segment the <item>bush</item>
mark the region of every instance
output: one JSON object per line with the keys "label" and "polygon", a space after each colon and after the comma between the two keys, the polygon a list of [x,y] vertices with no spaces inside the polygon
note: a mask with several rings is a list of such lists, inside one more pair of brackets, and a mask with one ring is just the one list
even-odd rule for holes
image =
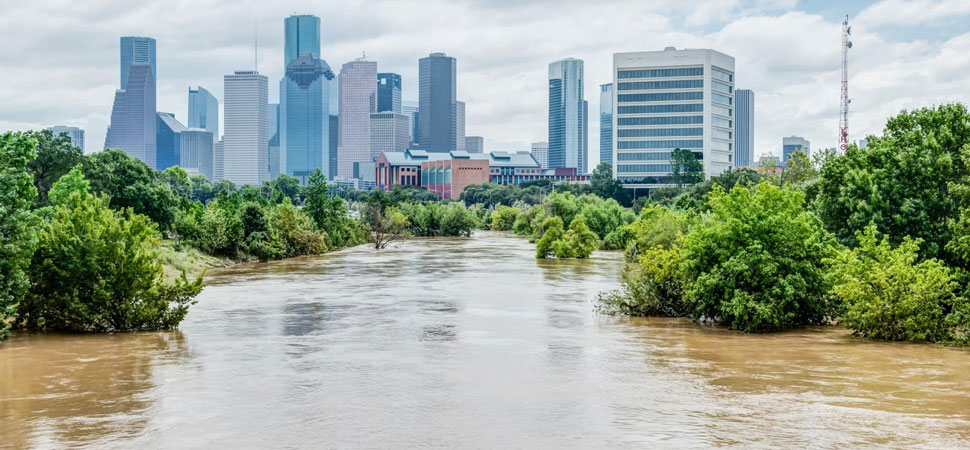
{"label": "bush", "polygon": [[30,285],[27,272],[37,242],[36,225],[37,221],[30,208],[37,192],[27,168],[29,163],[34,156],[35,141],[24,134],[8,132],[0,135],[0,217],[0,297],[0,339],[6,337],[10,327],[6,319],[14,316],[18,303]]}
{"label": "bush", "polygon": [[562,219],[557,215],[546,219],[542,226],[543,233],[537,243],[536,258],[545,258],[552,256],[559,258],[587,258],[593,251],[599,247],[598,237],[587,227],[585,219],[582,215],[578,215],[572,221],[568,230],[564,231]]}
{"label": "bush", "polygon": [[498,206],[491,215],[491,229],[497,231],[509,231],[513,229],[513,226],[521,212],[519,208],[507,206]]}
{"label": "bush", "polygon": [[234,211],[217,199],[206,206],[199,225],[199,236],[195,245],[208,254],[232,257],[237,257],[239,243],[244,239],[244,231],[242,222]]}
{"label": "bush", "polygon": [[641,316],[682,317],[691,315],[691,309],[685,301],[683,293],[683,279],[681,268],[684,252],[682,247],[676,246],[665,248],[658,246],[645,251],[638,264],[624,272],[624,289],[601,294],[597,298],[598,307],[605,312]]}
{"label": "bush", "polygon": [[310,218],[293,206],[288,197],[283,197],[281,203],[272,208],[268,216],[268,224],[273,236],[277,236],[282,246],[284,256],[289,257],[303,255],[313,255],[325,253],[330,248],[329,237],[324,233],[316,230]]}

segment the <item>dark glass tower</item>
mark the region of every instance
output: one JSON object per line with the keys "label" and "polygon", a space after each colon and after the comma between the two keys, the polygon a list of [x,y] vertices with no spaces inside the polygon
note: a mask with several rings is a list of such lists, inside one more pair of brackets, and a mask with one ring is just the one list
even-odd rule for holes
{"label": "dark glass tower", "polygon": [[312,15],[294,15],[284,19],[284,30],[285,34],[284,53],[284,69],[291,62],[303,54],[310,53],[321,59],[321,40],[320,36],[321,25],[320,18]]}
{"label": "dark glass tower", "polygon": [[419,60],[419,88],[418,135],[417,140],[420,149],[432,152],[444,153],[457,149],[457,142],[456,59],[447,56],[443,53],[433,53],[428,56]]}
{"label": "dark glass tower", "polygon": [[401,90],[402,81],[400,74],[390,73],[377,73],[377,107],[376,112],[389,112],[402,113]]}

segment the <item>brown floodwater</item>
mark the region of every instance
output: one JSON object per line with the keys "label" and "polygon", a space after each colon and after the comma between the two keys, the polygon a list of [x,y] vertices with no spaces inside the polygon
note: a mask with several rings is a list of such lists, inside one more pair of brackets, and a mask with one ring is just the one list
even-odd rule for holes
{"label": "brown floodwater", "polygon": [[95,335],[17,335],[0,345],[0,447],[25,448],[516,448],[787,447],[792,448],[891,447],[966,448],[970,442],[970,351],[951,348],[864,341],[838,328],[813,328],[767,335],[748,335],[696,325],[687,320],[625,318],[596,314],[592,300],[598,292],[618,287],[623,260],[619,253],[598,253],[587,261],[535,261],[533,245],[513,236],[483,232],[470,239],[413,240],[380,252],[364,246],[320,257],[247,265],[210,273],[208,284],[178,332]]}

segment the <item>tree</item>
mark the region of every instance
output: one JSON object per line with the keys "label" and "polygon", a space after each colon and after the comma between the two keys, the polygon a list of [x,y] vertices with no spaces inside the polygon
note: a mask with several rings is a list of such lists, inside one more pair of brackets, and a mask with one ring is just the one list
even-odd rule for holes
{"label": "tree", "polygon": [[804,194],[797,191],[785,190],[766,181],[752,188],[737,186],[727,193],[716,187],[710,200],[711,218],[695,225],[685,239],[684,272],[686,298],[691,305],[695,319],[716,320],[733,329],[751,332],[778,330],[801,325],[823,323],[831,317],[833,309],[826,296],[828,290],[822,261],[829,253],[830,240],[816,217],[804,209]]}
{"label": "tree", "polygon": [[632,200],[629,191],[623,187],[619,180],[613,178],[612,167],[611,163],[601,162],[594,170],[590,178],[590,189],[592,193],[606,199],[613,199],[622,205],[628,207],[632,205]]}
{"label": "tree", "polygon": [[271,181],[264,182],[262,190],[264,196],[272,202],[277,204],[282,202],[284,198],[289,198],[293,204],[301,202],[300,195],[300,180],[294,177],[282,174]]}
{"label": "tree", "polygon": [[800,150],[792,153],[785,165],[785,169],[780,176],[779,182],[782,187],[786,185],[796,185],[805,183],[816,178],[818,174],[816,169],[805,152]]}
{"label": "tree", "polygon": [[315,229],[310,218],[291,203],[288,197],[284,197],[281,203],[272,207],[268,216],[269,229],[277,236],[283,244],[285,257],[304,255],[313,255],[325,253],[330,247],[329,237],[324,233]]}
{"label": "tree", "polygon": [[84,162],[84,175],[89,181],[93,191],[107,194],[110,208],[118,209],[131,208],[135,213],[145,215],[152,219],[162,231],[168,231],[177,216],[178,199],[170,186],[166,183],[158,182],[155,171],[143,162],[129,156],[120,150],[106,150],[90,156]]}
{"label": "tree", "polygon": [[545,218],[541,227],[542,233],[537,242],[536,253],[536,258],[542,259],[547,258],[556,254],[556,243],[560,241],[564,234],[562,217],[557,216]]}
{"label": "tree", "polygon": [[37,190],[36,203],[41,206],[47,205],[47,198],[48,192],[54,183],[78,164],[82,162],[84,158],[82,151],[73,145],[70,137],[63,133],[55,137],[50,130],[28,133],[29,137],[36,140],[36,156],[28,163],[28,170],[33,176],[33,183]]}
{"label": "tree", "polygon": [[149,219],[130,210],[114,211],[109,208],[107,196],[92,194],[78,167],[52,186],[50,193],[52,205],[39,232],[39,245],[33,256],[29,270],[31,282],[30,291],[18,308],[18,325],[30,329],[70,331],[118,331],[171,329],[177,327],[202,287],[202,277],[189,282],[184,273],[173,285],[163,282],[163,271],[158,259],[156,227]]}
{"label": "tree", "polygon": [[597,234],[591,231],[587,225],[585,217],[581,214],[573,219],[563,238],[556,247],[556,254],[557,258],[579,258],[583,259],[589,257],[600,245]]}
{"label": "tree", "polygon": [[682,245],[677,244],[667,247],[657,246],[644,250],[637,264],[624,271],[624,289],[600,294],[597,298],[598,307],[606,312],[640,316],[679,317],[690,316],[692,312],[685,301],[683,292],[684,286],[681,268],[684,252]]}
{"label": "tree", "polygon": [[408,218],[394,207],[386,207],[382,208],[379,204],[374,203],[370,203],[364,206],[363,215],[375,245],[375,249],[384,249],[391,243],[405,238],[408,234]]}
{"label": "tree", "polygon": [[8,132],[0,135],[0,218],[0,298],[0,339],[6,338],[10,326],[7,319],[14,317],[19,300],[23,297],[30,284],[27,273],[31,258],[38,240],[36,230],[37,221],[31,210],[31,205],[37,193],[28,168],[30,162],[34,159],[36,142],[30,134]]}
{"label": "tree", "polygon": [[703,164],[699,161],[694,153],[690,150],[677,148],[671,154],[672,167],[671,174],[671,181],[681,187],[692,184],[698,183],[704,180],[704,171]]}
{"label": "tree", "polygon": [[358,222],[349,217],[346,203],[339,197],[330,195],[330,190],[326,182],[326,177],[318,169],[309,176],[307,185],[303,189],[304,203],[303,210],[314,222],[318,229],[328,234],[334,247],[339,248],[361,244],[366,240]]}
{"label": "tree", "polygon": [[192,182],[191,182],[187,172],[179,166],[171,166],[162,171],[158,175],[158,181],[167,184],[172,190],[176,194],[187,199],[192,197]]}
{"label": "tree", "polygon": [[498,206],[491,215],[491,222],[489,225],[492,230],[499,231],[512,231],[513,225],[521,212],[519,208],[507,206]]}

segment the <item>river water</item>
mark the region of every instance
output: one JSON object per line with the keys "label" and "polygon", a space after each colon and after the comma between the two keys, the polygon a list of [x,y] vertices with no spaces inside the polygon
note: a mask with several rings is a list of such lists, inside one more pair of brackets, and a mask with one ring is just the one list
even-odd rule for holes
{"label": "river water", "polygon": [[836,328],[816,328],[769,335],[747,335],[696,325],[687,320],[627,318],[597,315],[591,302],[597,292],[618,287],[623,260],[619,253],[598,253],[587,261],[535,261],[533,245],[511,235],[483,232],[470,239],[413,240],[380,252],[364,246],[320,257],[239,266],[210,274],[208,284],[178,332],[95,335],[17,335],[0,346],[0,447],[66,448],[507,448],[794,447],[898,447],[965,448],[970,440],[970,352],[961,349],[864,341]]}

